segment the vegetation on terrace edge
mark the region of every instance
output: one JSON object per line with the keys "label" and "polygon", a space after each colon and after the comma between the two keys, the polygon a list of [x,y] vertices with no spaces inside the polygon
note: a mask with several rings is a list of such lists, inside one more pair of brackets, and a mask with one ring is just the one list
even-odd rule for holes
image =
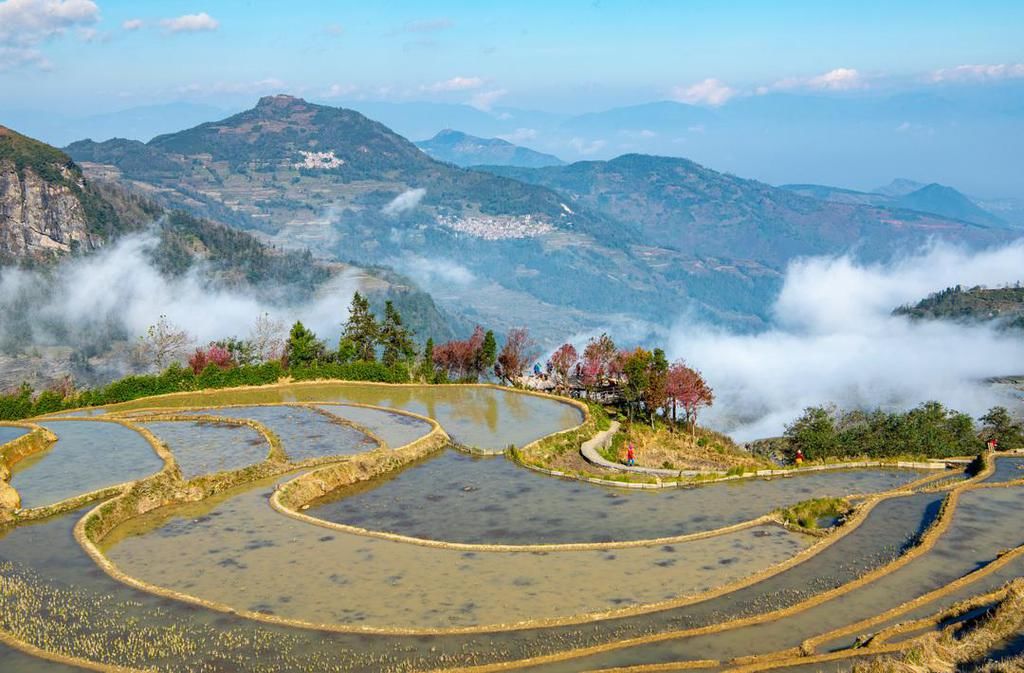
{"label": "vegetation on terrace edge", "polygon": [[969,415],[948,408],[932,400],[906,412],[868,411],[858,410],[840,411],[833,407],[820,406],[807,408],[802,415],[787,427],[783,444],[784,455],[792,461],[799,450],[807,461],[824,461],[852,457],[875,459],[891,459],[903,457],[947,458],[977,454],[987,440],[996,440],[998,450],[1024,449],[1024,424],[1013,419],[1004,407],[995,407],[979,419],[981,423],[980,433]]}
{"label": "vegetation on terrace edge", "polygon": [[824,519],[837,519],[846,515],[851,511],[850,505],[845,499],[829,497],[806,500],[778,511],[779,517],[787,525],[807,530],[815,530],[819,528],[820,521]]}
{"label": "vegetation on terrace edge", "polygon": [[[983,673],[1019,672],[1024,669],[1024,655],[1010,656],[1001,661],[992,661],[991,656],[1001,643],[1019,634],[1024,625],[1024,580],[1016,579],[1009,583],[1005,598],[979,612],[974,600],[968,600],[946,611],[944,622],[951,624],[938,632],[925,635],[898,654],[875,658],[855,664],[851,670],[855,673],[917,673],[921,671],[958,671],[971,670]],[[978,615],[964,620],[955,619],[973,613]]]}
{"label": "vegetation on terrace edge", "polygon": [[128,376],[98,388],[78,390],[70,379],[38,393],[26,384],[0,396],[0,420],[13,420],[75,408],[113,404],[159,394],[274,383],[286,378],[295,381],[327,379],[392,383],[416,382],[438,384],[451,382],[470,383],[491,371],[511,385],[521,380],[532,355],[533,344],[526,329],[513,330],[500,351],[494,333],[478,326],[468,340],[454,340],[437,345],[429,338],[422,350],[413,342],[413,334],[392,301],[385,301],[382,320],[372,312],[368,298],[356,292],[337,349],[331,349],[299,321],[288,330],[284,324],[264,314],[258,318],[248,339],[232,337],[193,349],[193,339],[163,316],[140,337],[133,356],[154,373]]}
{"label": "vegetation on terrace edge", "polygon": [[[606,334],[591,339],[580,357],[570,343],[556,349],[546,364],[546,374],[537,364],[531,377],[526,370],[539,354],[526,328],[511,329],[500,349],[494,333],[477,326],[469,338],[436,344],[429,338],[421,350],[393,302],[387,301],[379,321],[366,297],[356,292],[336,350],[329,347],[299,321],[286,333],[285,324],[260,315],[248,339],[228,338],[190,351],[192,339],[162,316],[139,341],[136,356],[157,373],[129,376],[99,388],[77,390],[70,380],[36,394],[27,384],[0,397],[0,420],[13,420],[74,408],[112,404],[160,394],[291,381],[327,379],[392,383],[418,382],[432,384],[476,382],[490,373],[509,385],[543,388],[585,399],[591,406],[594,425],[584,437],[561,437],[559,446],[530,457],[548,466],[565,461],[561,468],[589,470],[587,464],[573,463],[581,442],[610,425],[609,409],[624,426],[604,455],[610,460],[624,462],[628,445],[632,445],[637,464],[672,470],[719,470],[739,474],[767,466],[769,457],[792,462],[798,450],[806,460],[826,462],[854,457],[882,459],[911,456],[937,458],[976,454],[983,441],[996,440],[1000,449],[1024,448],[1024,426],[1000,406],[983,415],[980,436],[969,416],[932,401],[906,412],[860,411],[840,412],[831,407],[812,407],[787,427],[781,457],[741,451],[727,436],[697,427],[698,412],[713,403],[715,394],[699,372],[680,361],[669,363],[661,349],[620,350]],[[574,442],[571,460],[563,449]]]}

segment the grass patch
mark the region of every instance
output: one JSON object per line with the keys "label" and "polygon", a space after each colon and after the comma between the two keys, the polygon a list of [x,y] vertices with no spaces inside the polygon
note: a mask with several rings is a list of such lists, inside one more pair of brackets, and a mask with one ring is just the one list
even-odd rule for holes
{"label": "grass patch", "polygon": [[808,530],[817,530],[821,519],[829,517],[834,518],[846,515],[851,508],[848,502],[841,498],[819,498],[804,501],[790,507],[778,510],[779,516],[786,525]]}

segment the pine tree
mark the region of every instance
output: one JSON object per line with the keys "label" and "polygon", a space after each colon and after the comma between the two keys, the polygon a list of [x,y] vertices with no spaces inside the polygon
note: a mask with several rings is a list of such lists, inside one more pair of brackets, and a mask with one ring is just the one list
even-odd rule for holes
{"label": "pine tree", "polygon": [[491,371],[496,363],[497,355],[497,345],[495,336],[493,330],[488,330],[485,335],[478,355],[477,370],[479,375]]}
{"label": "pine tree", "polygon": [[434,343],[432,338],[427,338],[419,368],[419,377],[427,383],[433,383],[435,379],[434,350]]}
{"label": "pine tree", "polygon": [[314,333],[303,325],[301,321],[297,321],[291,329],[286,346],[286,352],[290,368],[306,366],[316,363],[324,354],[324,345],[319,341]]}
{"label": "pine tree", "polygon": [[[370,310],[369,301],[357,291],[354,293],[350,307],[348,320],[345,325],[342,340],[342,344],[346,339],[355,347],[355,359],[360,361],[373,362],[376,358],[376,347],[379,339],[380,329],[373,314]],[[339,348],[343,345],[339,342]]]}
{"label": "pine tree", "polygon": [[383,347],[382,362],[390,367],[403,360],[407,360],[415,356],[415,346],[412,340],[410,331],[404,325],[400,314],[394,307],[392,301],[388,300],[385,304],[385,313],[382,325],[379,330],[379,340]]}

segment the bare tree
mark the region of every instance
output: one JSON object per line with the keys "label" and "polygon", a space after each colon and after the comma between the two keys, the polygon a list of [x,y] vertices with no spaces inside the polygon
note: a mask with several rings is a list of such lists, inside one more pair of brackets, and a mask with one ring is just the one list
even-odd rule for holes
{"label": "bare tree", "polygon": [[288,329],[286,323],[272,318],[269,313],[263,312],[256,320],[250,333],[250,342],[255,358],[260,362],[266,362],[281,358],[284,352],[286,337]]}
{"label": "bare tree", "polygon": [[156,323],[148,327],[145,335],[141,336],[136,353],[139,360],[148,367],[161,371],[173,362],[183,361],[193,342],[191,335],[170,322],[166,315],[161,315]]}
{"label": "bare tree", "polygon": [[497,359],[496,371],[500,377],[512,385],[518,384],[522,378],[526,369],[538,356],[535,343],[530,337],[527,328],[513,328],[508,332],[506,341]]}

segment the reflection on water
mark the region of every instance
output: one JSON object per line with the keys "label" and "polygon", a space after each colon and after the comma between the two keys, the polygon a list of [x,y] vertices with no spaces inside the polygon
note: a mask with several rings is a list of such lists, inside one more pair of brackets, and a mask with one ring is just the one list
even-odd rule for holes
{"label": "reflection on water", "polygon": [[232,418],[253,420],[262,424],[278,436],[286,453],[291,460],[298,461],[335,455],[350,455],[376,449],[376,444],[370,437],[350,426],[335,422],[330,418],[312,409],[298,406],[253,406],[249,407],[214,408],[187,413],[207,414]]}
{"label": "reflection on water", "polygon": [[1018,456],[1000,456],[996,458],[996,468],[993,474],[985,480],[986,482],[1001,483],[1024,479],[1024,457]]}
{"label": "reflection on water", "polygon": [[20,437],[28,433],[29,430],[21,427],[0,425],[0,445],[4,444]]}
{"label": "reflection on water", "polygon": [[[922,525],[922,511],[931,505],[924,495],[883,502],[860,528],[834,546],[836,554],[817,566],[813,558],[786,574],[805,568],[802,575],[790,575],[789,583],[770,585],[770,593],[732,594],[697,605],[632,617],[548,629],[435,637],[380,636],[344,634],[271,626],[167,600],[125,587],[98,570],[75,543],[69,531],[81,512],[0,533],[0,559],[31,567],[41,579],[22,612],[13,608],[20,596],[0,591],[0,626],[34,643],[61,647],[61,651],[106,662],[178,673],[215,673],[355,670],[368,672],[421,670],[519,659],[722,619],[738,614],[762,612],[794,593],[808,595],[831,581],[842,582],[858,571],[881,550],[894,546]],[[551,670],[580,670],[573,662],[562,662]],[[301,576],[305,553],[288,572]],[[11,573],[0,567],[0,579]],[[740,601],[733,596],[748,595]]]}
{"label": "reflection on water", "polygon": [[[796,646],[809,636],[831,630],[881,613],[943,586],[995,559],[1001,550],[1024,543],[1024,528],[1014,526],[1012,532],[999,521],[1018,520],[1024,513],[1024,488],[979,490],[963,494],[949,531],[939,539],[935,547],[911,563],[870,584],[793,616],[712,636],[701,636],[628,649],[606,655],[585,658],[571,665],[551,670],[586,670],[611,666],[632,665],[707,658],[724,659],[746,655],[765,650],[762,643],[772,643],[772,650]],[[817,556],[807,564],[815,563]]]}
{"label": "reflection on water", "polygon": [[184,479],[188,480],[200,475],[239,469],[261,462],[267,458],[269,445],[259,432],[250,427],[218,423],[177,421],[161,421],[142,424],[167,445],[173,454]]}
{"label": "reflection on water", "polygon": [[583,415],[573,406],[551,399],[496,388],[464,386],[374,386],[355,384],[332,383],[206,392],[142,400],[118,406],[118,411],[147,407],[201,407],[234,404],[305,402],[350,402],[401,409],[436,419],[456,442],[484,449],[500,451],[510,444],[521,446],[552,433],[579,425]]}
{"label": "reflection on water", "polygon": [[25,459],[14,466],[11,483],[21,496],[23,508],[46,506],[83,493],[137,479],[159,471],[164,465],[149,443],[137,432],[115,423],[78,421],[48,421],[41,424],[58,435],[58,441],[45,451]]}
{"label": "reflection on water", "polygon": [[371,408],[345,405],[325,404],[317,407],[331,414],[348,420],[368,429],[379,437],[391,448],[398,448],[409,444],[430,432],[432,428],[430,423],[411,416]]}
{"label": "reflection on water", "polygon": [[752,479],[656,492],[597,486],[589,483],[546,476],[517,466],[503,457],[478,458],[450,450],[404,469],[396,474],[336,492],[314,504],[308,514],[330,521],[422,538],[474,543],[523,544],[618,541],[666,537],[716,529],[757,518],[777,508],[812,498],[887,491],[922,477],[919,471],[876,469],[813,472],[786,478]]}
{"label": "reflection on water", "polygon": [[312,621],[359,625],[442,628],[556,617],[659,601],[702,591],[745,576],[793,555],[809,543],[806,538],[769,525],[695,542],[606,551],[488,553],[431,548],[337,532],[285,517],[268,507],[269,488],[260,485],[222,502],[162,510],[118,530],[108,555],[125,572],[160,585],[244,609]]}

